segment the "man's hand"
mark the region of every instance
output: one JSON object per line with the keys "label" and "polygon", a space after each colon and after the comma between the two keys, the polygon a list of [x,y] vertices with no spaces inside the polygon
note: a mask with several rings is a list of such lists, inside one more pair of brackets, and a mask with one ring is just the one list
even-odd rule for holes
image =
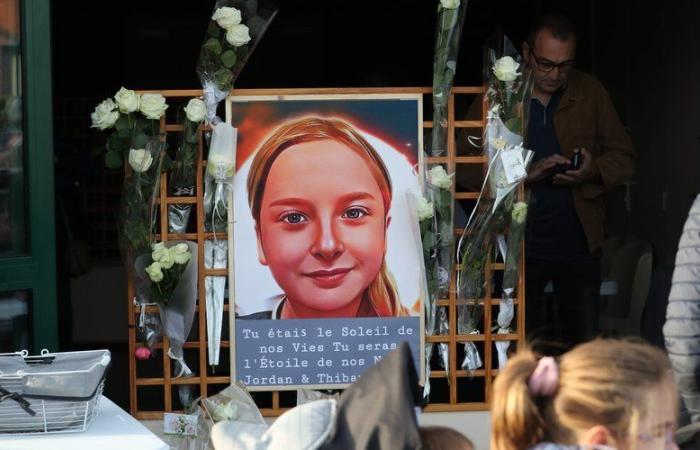
{"label": "man's hand", "polygon": [[557,164],[571,164],[571,161],[558,154],[554,154],[544,159],[538,161],[531,166],[525,181],[528,183],[539,181],[549,176]]}
{"label": "man's hand", "polygon": [[577,170],[569,170],[561,174],[556,174],[553,178],[552,183],[558,185],[564,185],[571,186],[580,184],[593,177],[593,171],[592,158],[589,152],[585,148],[579,149],[582,160],[580,168]]}

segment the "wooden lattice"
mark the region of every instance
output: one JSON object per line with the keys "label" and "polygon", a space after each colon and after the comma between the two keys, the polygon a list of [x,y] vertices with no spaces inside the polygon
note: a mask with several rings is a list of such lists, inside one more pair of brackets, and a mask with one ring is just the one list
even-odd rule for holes
{"label": "wooden lattice", "polygon": [[[130,410],[137,419],[161,419],[164,412],[181,410],[176,389],[178,385],[187,384],[195,390],[195,395],[212,395],[230,383],[228,356],[230,345],[227,325],[229,306],[226,299],[221,347],[221,363],[214,374],[207,364],[207,348],[205,290],[205,276],[228,276],[228,269],[204,269],[204,242],[215,235],[205,230],[203,203],[203,177],[206,164],[200,128],[197,161],[196,195],[191,197],[169,197],[167,174],[162,175],[160,183],[158,240],[187,239],[198,243],[198,301],[193,329],[184,347],[186,362],[197,373],[195,377],[172,379],[167,338],[156,347],[163,351],[154,358],[144,361],[136,360],[134,356],[136,345],[136,325],[140,309],[134,305],[133,273],[129,272],[128,281]],[[438,307],[447,309],[450,333],[426,337],[426,343],[448,344],[450,365],[446,372],[433,357],[431,378],[432,392],[427,411],[464,411],[488,409],[492,381],[497,374],[494,341],[513,341],[511,348],[519,347],[524,339],[524,267],[522,262],[516,300],[515,334],[494,334],[490,326],[500,300],[491,296],[501,291],[494,282],[504,267],[503,263],[488,260],[485,269],[485,298],[478,300],[484,304],[484,317],[480,328],[482,334],[459,335],[457,328],[457,304],[453,277],[449,297],[438,300]],[[454,87],[448,103],[448,147],[446,156],[432,157],[427,152],[425,162],[443,164],[456,173],[454,188],[455,207],[455,236],[460,237],[468,216],[476,202],[486,169],[486,159],[466,135],[480,138],[484,127],[484,87]],[[391,93],[424,95],[424,118],[430,119],[431,88],[363,88],[359,89],[285,89],[235,90],[232,95],[357,94],[372,94]],[[295,404],[296,392],[253,392],[255,399],[264,415],[276,416]],[[194,224],[185,234],[168,234],[168,207],[172,204],[193,204]],[[468,372],[460,369],[464,342],[474,341],[483,359],[484,369]],[[203,95],[201,90],[158,91],[165,96],[172,112],[190,98]],[[174,124],[174,115],[169,113],[161,121],[161,128],[169,142],[183,131],[182,125]],[[432,121],[424,120],[424,134],[431,133]],[[217,239],[226,239],[226,233],[216,233]],[[147,311],[157,313],[156,307],[148,306]],[[424,143],[427,147],[432,140],[425,136]]]}

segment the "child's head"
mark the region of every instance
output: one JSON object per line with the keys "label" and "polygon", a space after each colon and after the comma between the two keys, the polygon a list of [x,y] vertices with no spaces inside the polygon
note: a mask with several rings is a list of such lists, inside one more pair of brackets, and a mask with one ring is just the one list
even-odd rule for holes
{"label": "child's head", "polygon": [[423,450],[473,450],[474,447],[471,441],[462,434],[455,430],[447,427],[439,426],[420,427],[420,435]]}
{"label": "child's head", "polygon": [[677,395],[668,358],[662,350],[643,343],[601,339],[582,344],[560,357],[558,361],[548,358],[539,359],[532,351],[525,349],[512,358],[496,378],[491,408],[492,414],[492,448],[496,450],[522,450],[540,442],[553,442],[561,444],[606,445],[622,450],[677,448],[672,440],[676,424],[677,406]]}
{"label": "child's head", "polygon": [[249,204],[255,222],[260,262],[270,268],[271,273],[286,295],[283,317],[332,317],[363,316],[397,316],[405,314],[385,263],[392,191],[390,175],[378,153],[363,136],[348,123],[334,118],[306,117],[291,121],[278,128],[259,148],[252,162],[247,182]]}

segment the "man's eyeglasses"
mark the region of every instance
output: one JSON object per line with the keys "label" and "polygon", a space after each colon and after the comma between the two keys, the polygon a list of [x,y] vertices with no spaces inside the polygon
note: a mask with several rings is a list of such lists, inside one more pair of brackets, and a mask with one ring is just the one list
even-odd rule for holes
{"label": "man's eyeglasses", "polygon": [[575,63],[574,59],[569,60],[558,63],[554,63],[550,61],[541,59],[536,56],[533,50],[529,50],[531,55],[535,61],[539,70],[543,72],[550,72],[556,68],[558,68],[560,73],[567,73],[574,67]]}

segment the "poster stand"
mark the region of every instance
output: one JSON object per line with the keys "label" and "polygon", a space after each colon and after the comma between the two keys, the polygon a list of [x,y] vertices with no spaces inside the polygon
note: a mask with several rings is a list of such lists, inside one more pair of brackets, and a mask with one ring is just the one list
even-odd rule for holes
{"label": "poster stand", "polygon": [[[169,195],[167,173],[161,176],[158,204],[157,241],[183,239],[199,243],[198,296],[195,324],[184,347],[185,359],[196,375],[186,378],[173,378],[167,352],[169,345],[167,338],[157,345],[158,355],[147,360],[136,360],[134,352],[137,346],[136,326],[141,309],[133,303],[134,293],[133,273],[129,270],[127,281],[130,413],[139,420],[159,420],[164,413],[181,410],[177,396],[177,385],[191,384],[196,396],[212,396],[230,383],[228,326],[229,304],[224,304],[224,321],[221,345],[221,363],[214,371],[208,366],[205,293],[205,276],[228,276],[228,269],[208,269],[204,267],[204,241],[214,238],[214,234],[205,230],[203,181],[206,164],[203,153],[203,132],[207,130],[203,126],[198,132],[196,168],[197,177],[195,195],[190,197],[174,197]],[[497,312],[500,299],[491,297],[497,292],[494,281],[505,265],[489,260],[485,266],[485,298],[478,300],[485,306],[481,334],[459,335],[457,329],[457,301],[453,275],[449,298],[438,299],[438,307],[446,308],[450,333],[425,337],[427,343],[448,343],[450,364],[448,372],[436,365],[434,357],[430,377],[433,395],[426,412],[475,411],[488,409],[492,382],[498,372],[495,341],[511,341],[513,350],[524,344],[524,261],[520,262],[520,276],[515,303],[516,317],[513,334],[493,334],[489,325]],[[481,137],[485,122],[484,87],[453,87],[448,104],[448,146],[446,155],[439,157],[424,156],[425,163],[446,164],[449,172],[455,172],[454,199],[468,216],[477,199],[488,161],[466,136]],[[431,88],[327,88],[323,89],[243,89],[234,91],[233,96],[312,94],[423,94],[423,105],[430,105]],[[271,391],[252,393],[264,416],[277,416],[296,403],[296,392]],[[193,227],[185,233],[175,234],[168,232],[168,206],[173,204],[190,204],[194,208]],[[484,363],[483,369],[468,372],[460,369],[464,342],[476,342]],[[201,96],[202,90],[159,90],[173,112],[193,97]],[[161,120],[161,132],[166,133],[166,141],[173,147],[184,127],[171,122],[175,115],[165,114]],[[465,224],[456,219],[455,236],[461,235]],[[424,120],[424,133],[430,133],[432,121]],[[216,239],[227,239],[227,233],[216,233]],[[156,306],[147,306],[147,312],[157,313]],[[482,178],[470,180],[479,172]],[[522,186],[517,195],[523,197]],[[470,179],[466,185],[462,179]],[[431,139],[423,138],[425,144]]]}

